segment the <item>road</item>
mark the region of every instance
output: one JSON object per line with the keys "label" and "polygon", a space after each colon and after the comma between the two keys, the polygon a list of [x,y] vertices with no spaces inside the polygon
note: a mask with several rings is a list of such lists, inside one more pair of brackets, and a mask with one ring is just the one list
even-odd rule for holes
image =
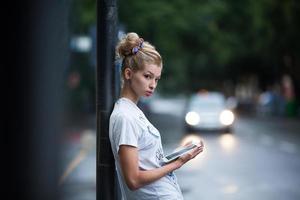
{"label": "road", "polygon": [[[149,120],[160,130],[165,153],[169,153],[188,137],[201,137],[205,144],[205,151],[195,159],[176,171],[179,182],[186,200],[249,200],[300,200],[300,194],[299,186],[300,182],[300,119],[261,118],[238,116],[233,133],[186,133],[183,128],[183,109],[185,102],[184,98],[162,99],[158,98],[150,102],[152,112],[149,116]],[[63,200],[96,200],[96,154],[95,143],[96,131],[93,125],[86,130],[75,129],[78,133],[70,133],[68,138],[63,144],[65,150],[62,157],[63,170],[71,166],[72,170],[60,186]],[[93,141],[89,147],[89,151],[83,151],[84,143],[88,144]]]}
{"label": "road", "polygon": [[165,111],[161,112],[157,109],[149,117],[152,122],[161,132],[165,153],[171,152],[175,148],[184,140],[189,137],[201,137],[205,144],[205,151],[195,159],[181,168],[176,173],[184,195],[186,200],[215,200],[219,199],[242,200],[254,199],[263,200],[296,200],[300,199],[300,177],[299,173],[300,167],[300,123],[299,119],[262,118],[239,116],[238,115],[233,133],[186,133],[183,128],[183,118],[182,111],[183,101],[170,99],[162,101],[158,100],[152,104],[158,107],[163,107]]}

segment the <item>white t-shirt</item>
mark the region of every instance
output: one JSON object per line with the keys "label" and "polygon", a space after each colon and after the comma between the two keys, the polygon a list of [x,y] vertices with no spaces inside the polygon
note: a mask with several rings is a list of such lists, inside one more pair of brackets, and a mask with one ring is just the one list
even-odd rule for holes
{"label": "white t-shirt", "polygon": [[132,192],[127,186],[121,171],[118,152],[120,145],[128,145],[136,147],[138,151],[139,166],[140,170],[149,170],[161,167],[162,165],[163,152],[160,133],[147,119],[141,110],[137,106],[137,105],[130,100],[123,97],[118,100],[115,104],[114,109],[110,117],[109,131],[109,135],[116,166],[117,173],[123,198],[125,200],[182,200],[183,198],[180,188],[177,182],[177,179],[174,173],[172,172],[156,181],[142,187]]}

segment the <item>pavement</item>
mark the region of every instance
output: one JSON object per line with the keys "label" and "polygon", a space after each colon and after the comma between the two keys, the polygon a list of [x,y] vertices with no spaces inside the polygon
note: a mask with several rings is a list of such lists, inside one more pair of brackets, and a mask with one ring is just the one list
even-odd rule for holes
{"label": "pavement", "polygon": [[60,180],[58,181],[60,192],[61,200],[96,200],[96,133],[95,118],[94,114],[89,116],[85,116],[80,119],[85,122],[77,123],[67,123],[61,145],[62,145],[61,159],[60,166]]}
{"label": "pavement", "polygon": [[[61,200],[96,200],[96,126],[95,115],[80,117],[80,124],[76,120],[67,124],[64,135],[62,139],[61,166],[61,177],[59,181],[59,185],[61,193]],[[294,153],[298,152],[299,136],[294,136],[296,135],[287,133],[292,132],[291,128],[299,126],[299,119],[271,118],[263,118],[259,121],[249,118],[248,117],[244,123],[240,123],[243,129],[254,130],[252,123],[257,127],[261,126],[260,130],[263,130],[264,125],[268,123],[273,124],[276,130],[286,131],[286,142],[281,145],[283,150]],[[168,132],[168,128],[172,122],[166,122],[163,123],[162,131],[166,134],[166,139],[163,143],[167,151],[175,147],[176,143],[174,142],[181,139],[181,135],[174,135],[173,131]],[[187,195],[192,194],[191,189],[188,185],[191,181],[185,179],[182,183],[182,190]],[[269,144],[270,143],[267,131],[271,131],[266,129],[264,132],[265,134],[259,136],[263,137],[262,142]],[[235,193],[236,188],[235,188],[230,185],[224,189],[223,193]],[[250,137],[251,133],[247,134],[243,132],[243,137],[249,141],[253,138],[258,139],[257,135]],[[181,177],[187,177],[184,170],[180,170],[178,174]],[[283,133],[276,133],[276,131],[272,131],[272,138],[275,138]],[[292,146],[288,142],[292,141],[297,141],[296,147]],[[174,119],[169,116],[160,119],[160,123],[164,119]],[[174,115],[173,117],[179,117],[175,115],[178,111]],[[170,102],[162,102],[166,104]]]}

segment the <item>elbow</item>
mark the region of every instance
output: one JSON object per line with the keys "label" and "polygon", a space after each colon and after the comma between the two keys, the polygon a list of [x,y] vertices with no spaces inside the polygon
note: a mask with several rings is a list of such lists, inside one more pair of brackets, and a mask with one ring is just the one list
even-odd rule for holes
{"label": "elbow", "polygon": [[134,191],[140,188],[141,186],[142,185],[138,184],[138,182],[134,180],[129,180],[131,181],[126,181],[127,187],[132,191]]}

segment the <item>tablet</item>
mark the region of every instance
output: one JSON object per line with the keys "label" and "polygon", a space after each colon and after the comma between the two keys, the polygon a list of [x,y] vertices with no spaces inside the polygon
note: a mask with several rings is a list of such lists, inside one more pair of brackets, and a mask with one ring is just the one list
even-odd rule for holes
{"label": "tablet", "polygon": [[166,163],[170,162],[187,153],[198,145],[200,144],[198,143],[193,142],[187,146],[185,146],[168,155],[163,158],[163,162]]}

